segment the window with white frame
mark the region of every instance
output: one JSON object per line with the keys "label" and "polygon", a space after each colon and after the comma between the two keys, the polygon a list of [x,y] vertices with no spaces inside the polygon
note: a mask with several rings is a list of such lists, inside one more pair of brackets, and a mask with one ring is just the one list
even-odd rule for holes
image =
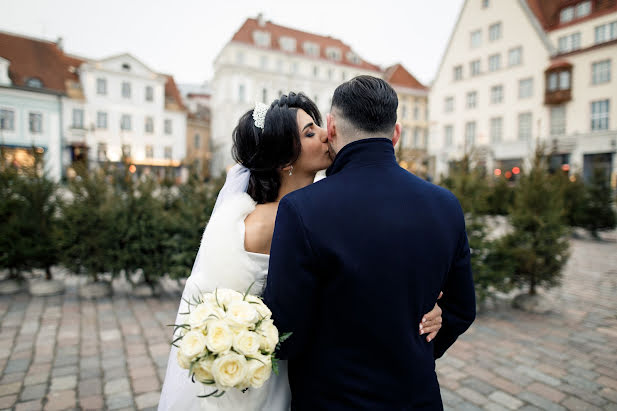
{"label": "window with white frame", "polygon": [[242,103],[245,102],[245,98],[246,98],[245,94],[246,94],[245,90],[245,86],[242,84],[240,84],[238,88],[238,101]]}
{"label": "window with white frame", "polygon": [[458,65],[453,68],[453,77],[454,81],[457,81],[462,80],[463,76],[463,69],[462,65]]}
{"label": "window with white frame", "polygon": [[318,78],[319,76],[319,66],[315,65],[313,67],[313,76],[314,78]]}
{"label": "window with white frame", "polygon": [[596,44],[605,42],[617,39],[617,21],[605,24],[595,27],[595,42]]}
{"label": "window with white frame", "polygon": [[564,135],[566,131],[566,126],[565,105],[559,105],[557,106],[552,106],[550,110],[550,136],[557,136]]}
{"label": "window with white frame", "polygon": [[518,139],[522,141],[526,141],[531,139],[532,135],[532,113],[527,112],[525,113],[520,113],[518,116]]}
{"label": "window with white frame", "polygon": [[479,60],[475,60],[470,63],[470,70],[471,76],[476,76],[480,74],[481,74],[481,61],[478,59]]}
{"label": "window with white frame", "polygon": [[164,149],[164,158],[170,160],[172,159],[172,147],[170,146],[165,146]]}
{"label": "window with white frame", "polygon": [[484,9],[489,7],[489,0],[482,0],[482,8]]}
{"label": "window with white frame", "polygon": [[452,125],[448,125],[444,127],[444,143],[446,147],[449,147],[453,145],[453,127]]}
{"label": "window with white frame", "polygon": [[565,53],[580,49],[581,45],[581,32],[577,32],[569,35],[563,36],[558,39],[558,51],[561,53]]}
{"label": "window with white frame", "polygon": [[503,102],[503,86],[501,85],[496,85],[491,87],[490,92],[490,100],[491,104],[498,104]]}
{"label": "window with white frame", "polygon": [[353,64],[360,64],[361,62],[361,60],[359,56],[353,52],[351,51],[349,51],[346,55],[347,60]]}
{"label": "window with white frame", "polygon": [[609,126],[609,99],[602,100],[591,102],[591,130],[593,131],[608,130]]}
{"label": "window with white frame", "polygon": [[414,129],[413,142],[413,148],[421,148],[421,130],[419,127],[415,127]]}
{"label": "window with white frame", "polygon": [[241,65],[245,64],[244,63],[244,53],[240,51],[236,53],[236,64]]}
{"label": "window with white frame", "polygon": [[151,117],[146,117],[145,119],[145,123],[144,130],[145,128],[145,133],[152,134],[154,131],[154,125],[153,118]]}
{"label": "window with white frame", "polygon": [[104,78],[97,78],[96,83],[97,94],[100,95],[106,95],[107,93],[107,80]]}
{"label": "window with white frame", "polygon": [[574,18],[574,7],[567,7],[563,9],[562,9],[560,13],[560,23],[566,23],[572,21]]}
{"label": "window with white frame", "polygon": [[171,135],[173,130],[172,129],[172,120],[170,119],[165,119],[164,124],[164,133],[167,135]]}
{"label": "window with white frame", "polygon": [[508,55],[508,65],[511,66],[516,66],[521,64],[522,62],[522,48],[520,45],[519,47],[513,48],[509,50]]}
{"label": "window with white frame", "polygon": [[72,110],[72,127],[78,129],[83,129],[84,127],[84,113],[83,109],[76,109],[76,108]]}
{"label": "window with white frame", "polygon": [[519,79],[519,99],[523,99],[532,97],[533,93],[533,78],[527,78],[523,79]]}
{"label": "window with white frame", "polygon": [[475,91],[471,91],[466,94],[466,107],[471,109],[472,108],[476,108],[477,104],[477,92]]}
{"label": "window with white frame", "polygon": [[558,89],[559,77],[558,73],[554,72],[549,74],[548,89],[550,91],[555,91]]}
{"label": "window with white frame", "polygon": [[592,63],[592,84],[600,84],[610,82],[611,78],[611,60],[607,59],[599,62]]}
{"label": "window with white frame", "polygon": [[481,30],[475,30],[470,33],[470,44],[472,48],[476,48],[480,46],[482,37]]}
{"label": "window with white frame", "polygon": [[501,32],[502,26],[500,22],[496,23],[489,26],[489,41],[495,41],[501,38]]}
{"label": "window with white frame", "polygon": [[153,150],[153,146],[151,145],[146,145],[145,148],[145,157],[149,159],[152,159],[154,156]]}
{"label": "window with white frame", "polygon": [[419,113],[420,109],[418,105],[417,104],[414,106],[413,115],[414,120],[419,120]]}
{"label": "window with white frame", "polygon": [[269,47],[271,38],[270,33],[266,31],[257,30],[253,32],[253,40],[256,45],[260,47]]}
{"label": "window with white frame", "polygon": [[309,42],[308,41],[303,43],[303,47],[304,51],[305,54],[314,57],[318,57],[320,52],[320,47],[317,43]]}
{"label": "window with white frame", "polygon": [[491,143],[498,143],[502,141],[503,119],[502,117],[495,117],[490,119],[490,137]]}
{"label": "window with white frame", "polygon": [[297,62],[292,62],[290,65],[290,72],[293,74],[297,74],[298,72],[298,67],[299,67]]}
{"label": "window with white frame", "polygon": [[132,130],[131,129],[131,116],[128,114],[123,114],[121,117],[121,130],[128,131]]}
{"label": "window with white frame", "polygon": [[107,159],[107,144],[105,143],[99,142],[97,145],[97,160],[100,161],[106,161]]}
{"label": "window with white frame", "polygon": [[408,130],[405,128],[404,127],[401,131],[401,133],[400,144],[402,148],[407,148],[409,143],[408,140],[409,139],[408,134]]}
{"label": "window with white frame", "polygon": [[26,80],[25,84],[27,87],[38,88],[42,88],[43,86],[42,80],[40,78],[36,77],[31,77]]}
{"label": "window with white frame", "polygon": [[446,97],[444,103],[444,111],[447,113],[453,112],[454,110],[454,97]]}
{"label": "window with white frame", "polygon": [[262,93],[261,97],[262,103],[266,104],[268,100],[267,101],[268,96],[268,92],[266,87],[262,88]]}
{"label": "window with white frame", "polygon": [[473,121],[471,122],[467,122],[465,128],[465,140],[466,148],[474,147],[475,143],[476,131],[476,123],[477,122]]}
{"label": "window with white frame", "polygon": [[151,86],[146,86],[145,91],[145,97],[146,101],[151,102],[153,101],[154,93],[153,87]]}
{"label": "window with white frame", "polygon": [[342,54],[340,49],[336,47],[327,47],[325,51],[326,53],[326,57],[331,60],[336,61],[340,61],[342,57]]}
{"label": "window with white frame", "polygon": [[559,73],[559,89],[562,90],[566,90],[570,89],[570,72],[568,71],[563,71]]}
{"label": "window with white frame", "polygon": [[38,134],[42,133],[42,113],[36,112],[30,112],[29,115],[29,129],[30,133],[34,134]]}
{"label": "window with white frame", "polygon": [[295,52],[296,50],[296,39],[291,37],[283,36],[279,38],[279,42],[282,50],[283,50],[287,52]]}
{"label": "window with white frame", "polygon": [[501,67],[501,56],[500,54],[497,54],[489,56],[489,71],[493,72],[499,70]]}
{"label": "window with white frame", "polygon": [[587,0],[589,1],[584,1],[575,6],[575,14],[576,18],[581,18],[586,16],[590,14],[591,12],[591,1]]}
{"label": "window with white frame", "polygon": [[121,90],[123,99],[124,98],[130,98],[131,96],[131,84],[128,82],[122,82]]}
{"label": "window with white frame", "polygon": [[268,57],[264,55],[260,56],[260,68],[263,70],[267,70],[268,68]]}
{"label": "window with white frame", "polygon": [[405,119],[408,117],[407,109],[407,105],[405,104],[403,104],[399,107],[401,107],[401,116],[404,120]]}
{"label": "window with white frame", "polygon": [[97,128],[100,129],[107,129],[108,125],[107,126],[108,117],[106,112],[98,111],[97,114]]}
{"label": "window with white frame", "polygon": [[0,109],[0,130],[14,131],[14,111],[12,110],[4,109]]}

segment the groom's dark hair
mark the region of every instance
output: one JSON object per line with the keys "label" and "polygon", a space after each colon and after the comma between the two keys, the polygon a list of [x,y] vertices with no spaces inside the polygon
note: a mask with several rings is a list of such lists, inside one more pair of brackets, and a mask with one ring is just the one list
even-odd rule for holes
{"label": "groom's dark hair", "polygon": [[372,134],[384,133],[391,134],[396,123],[397,117],[398,98],[393,88],[385,80],[367,75],[360,75],[338,86],[334,92],[332,103],[332,110],[343,116],[351,126],[359,131]]}

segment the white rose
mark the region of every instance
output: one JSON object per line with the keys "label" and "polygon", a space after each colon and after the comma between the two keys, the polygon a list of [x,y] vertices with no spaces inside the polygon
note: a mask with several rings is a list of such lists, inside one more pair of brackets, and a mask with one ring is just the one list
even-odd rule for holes
{"label": "white rose", "polygon": [[186,357],[182,352],[183,351],[179,350],[177,352],[177,361],[180,367],[184,369],[189,369],[191,365],[191,359]]}
{"label": "white rose", "polygon": [[247,385],[254,388],[258,388],[262,387],[265,382],[270,378],[272,370],[271,358],[268,356],[259,355],[258,359],[252,359],[248,361],[247,366]]}
{"label": "white rose", "polygon": [[218,357],[214,362],[212,368],[212,373],[217,384],[222,388],[228,388],[235,387],[244,382],[247,374],[247,363],[245,357],[241,355],[233,353],[230,353],[226,355]]}
{"label": "white rose", "polygon": [[242,301],[244,295],[234,290],[228,289],[217,289],[216,293],[213,296],[215,300],[215,305],[218,299],[218,305],[227,310],[229,309],[229,307],[233,302]]}
{"label": "white rose", "polygon": [[278,330],[274,324],[272,320],[264,320],[261,324],[257,332],[262,336],[261,341],[261,349],[271,354],[275,349],[279,341],[279,334]]}
{"label": "white rose", "polygon": [[193,328],[200,328],[204,326],[207,322],[218,318],[221,319],[224,317],[224,311],[221,309],[208,303],[203,303],[194,308],[188,316],[188,324]]}
{"label": "white rose", "polygon": [[230,349],[232,345],[234,335],[224,320],[213,320],[207,324],[207,331],[205,339],[205,343],[208,349],[214,353],[220,353]]}
{"label": "white rose", "polygon": [[212,373],[212,368],[214,361],[213,355],[201,360],[193,367],[194,376],[198,381],[203,382],[213,381],[214,377]]}
{"label": "white rose", "polygon": [[256,310],[259,314],[260,314],[261,318],[269,319],[271,317],[272,313],[270,309],[265,305],[261,299],[255,296],[251,295],[247,295],[245,299],[245,301],[249,302]]}
{"label": "white rose", "polygon": [[229,306],[226,314],[226,318],[232,327],[249,327],[255,324],[259,319],[259,315],[254,307],[249,303],[245,301],[233,301]]}
{"label": "white rose", "polygon": [[246,356],[253,356],[257,355],[260,347],[261,339],[259,335],[250,331],[244,330],[235,335],[233,345],[234,349],[239,353]]}
{"label": "white rose", "polygon": [[180,350],[184,356],[192,360],[196,356],[200,354],[204,349],[206,345],[206,339],[202,332],[198,331],[188,331],[184,336],[181,343]]}

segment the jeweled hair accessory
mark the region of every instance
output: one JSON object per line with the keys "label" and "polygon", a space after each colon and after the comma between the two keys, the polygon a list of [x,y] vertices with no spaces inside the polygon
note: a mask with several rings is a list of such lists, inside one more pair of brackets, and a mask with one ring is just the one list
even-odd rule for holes
{"label": "jeweled hair accessory", "polygon": [[257,102],[255,105],[252,116],[253,117],[255,126],[263,130],[265,124],[265,120],[266,114],[269,108],[267,105],[260,102]]}

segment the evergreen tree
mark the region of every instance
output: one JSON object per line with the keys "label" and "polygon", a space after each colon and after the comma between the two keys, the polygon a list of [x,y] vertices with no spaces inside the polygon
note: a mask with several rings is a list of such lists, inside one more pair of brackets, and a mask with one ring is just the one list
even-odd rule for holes
{"label": "evergreen tree", "polygon": [[607,173],[601,169],[595,169],[590,182],[586,188],[584,211],[580,226],[586,229],[597,239],[599,231],[614,229],[617,225],[617,217],[613,206],[614,200]]}
{"label": "evergreen tree", "polygon": [[487,199],[487,210],[490,215],[507,215],[514,202],[514,190],[503,176],[499,176],[494,181],[488,192]]}
{"label": "evergreen tree", "polygon": [[23,280],[20,274],[27,266],[26,257],[19,245],[21,235],[20,230],[20,221],[19,210],[26,206],[17,193],[17,187],[22,183],[19,175],[17,169],[6,161],[5,149],[0,146],[0,222],[0,268],[9,270],[9,278],[15,280]]}
{"label": "evergreen tree", "polygon": [[582,179],[577,175],[568,176],[568,174],[563,172],[558,171],[555,175],[555,179],[559,187],[563,199],[564,209],[564,215],[566,223],[571,227],[582,227],[584,223],[584,218],[587,199],[587,193],[585,185]]}

